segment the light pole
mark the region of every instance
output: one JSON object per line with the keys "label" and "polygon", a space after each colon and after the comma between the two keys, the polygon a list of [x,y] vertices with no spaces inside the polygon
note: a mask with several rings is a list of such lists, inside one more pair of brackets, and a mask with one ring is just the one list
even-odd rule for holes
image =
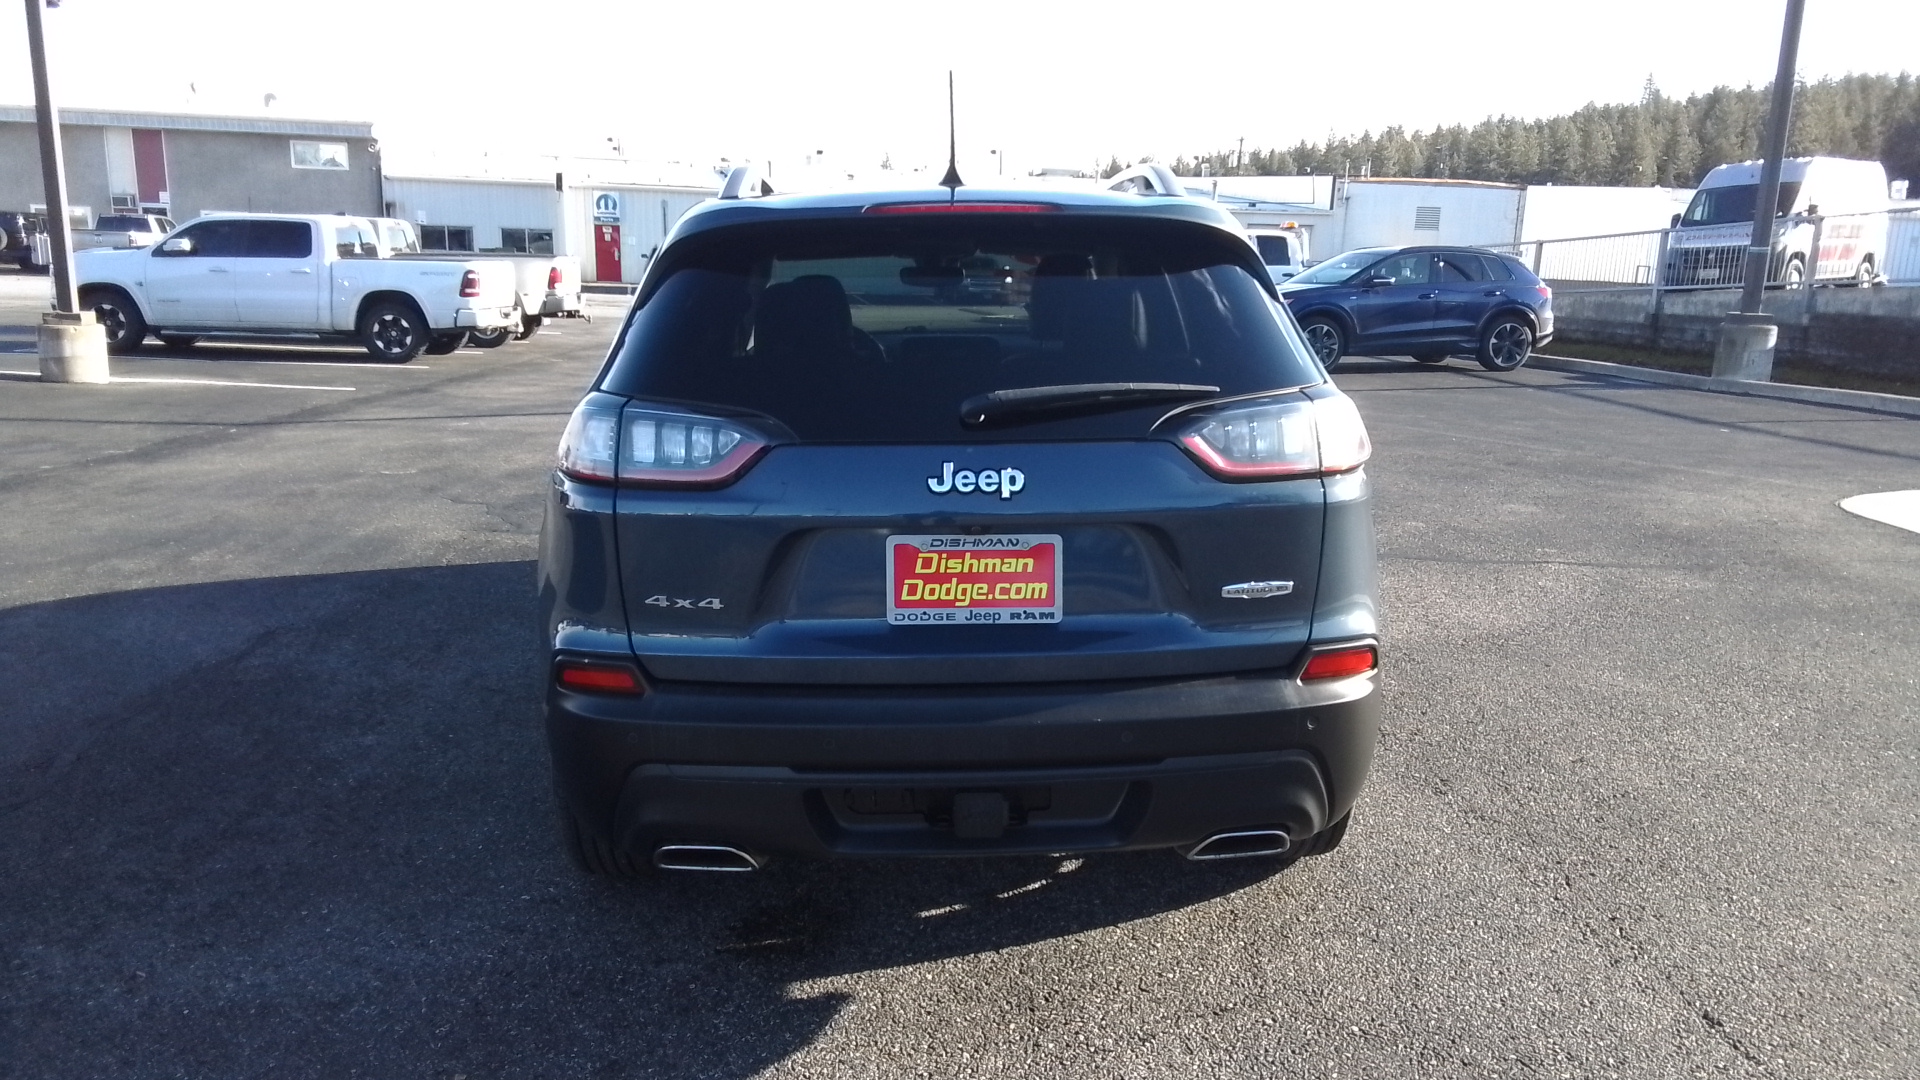
{"label": "light pole", "polygon": [[1779,58],[1769,112],[1764,162],[1755,197],[1754,221],[1744,263],[1743,287],[1739,311],[1728,315],[1721,325],[1713,369],[1713,377],[1758,381],[1770,381],[1778,329],[1772,318],[1762,313],[1764,291],[1771,262],[1782,161],[1787,145],[1799,41],[1806,0],[1787,0]]}
{"label": "light pole", "polygon": [[43,314],[37,341],[42,382],[106,383],[109,379],[105,337],[92,313],[80,311],[75,287],[63,157],[57,110],[52,97],[45,47],[44,8],[58,7],[58,0],[25,0],[31,66],[35,88],[38,137],[53,263],[54,311]]}
{"label": "light pole", "polygon": [[[52,247],[55,310],[70,313],[77,311],[77,298],[74,291],[70,225],[67,212],[63,149],[59,138],[58,113],[52,97],[46,56],[42,0],[25,0],[30,57],[36,102],[38,137],[49,230]],[[57,0],[47,0],[44,7],[58,7]]]}

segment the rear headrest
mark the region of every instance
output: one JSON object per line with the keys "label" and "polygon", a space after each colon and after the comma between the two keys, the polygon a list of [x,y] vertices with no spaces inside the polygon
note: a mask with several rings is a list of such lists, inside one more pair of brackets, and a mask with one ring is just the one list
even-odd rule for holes
{"label": "rear headrest", "polygon": [[845,289],[836,278],[824,275],[811,275],[767,287],[761,297],[755,324],[755,351],[762,356],[803,357],[814,359],[840,359],[850,353],[852,320]]}

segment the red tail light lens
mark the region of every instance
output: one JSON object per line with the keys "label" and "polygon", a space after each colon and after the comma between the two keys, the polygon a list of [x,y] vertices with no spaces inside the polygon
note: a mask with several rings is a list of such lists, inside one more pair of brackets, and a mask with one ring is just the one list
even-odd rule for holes
{"label": "red tail light lens", "polygon": [[555,667],[555,681],[560,687],[583,692],[633,696],[644,694],[647,688],[637,671],[625,665],[568,660],[560,660]]}
{"label": "red tail light lens", "polygon": [[1368,644],[1326,650],[1314,653],[1309,659],[1300,676],[1301,682],[1351,677],[1376,670],[1378,666],[1377,648],[1373,645]]}
{"label": "red tail light lens", "polygon": [[547,288],[551,291],[558,290],[561,286],[563,277],[560,269],[557,265],[549,268],[547,283]]}
{"label": "red tail light lens", "polygon": [[1371,443],[1357,410],[1343,393],[1324,397],[1245,405],[1212,413],[1197,419],[1178,436],[1178,440],[1207,470],[1224,479],[1251,480],[1338,473],[1356,469],[1370,457]]}
{"label": "red tail light lens", "polygon": [[560,471],[576,479],[603,482],[614,481],[651,486],[723,486],[740,477],[771,444],[767,438],[736,421],[648,408],[628,403],[614,396],[592,393],[575,409],[559,447]]}
{"label": "red tail light lens", "polygon": [[480,295],[480,281],[478,271],[468,270],[463,275],[460,285],[459,296],[466,298],[476,297]]}

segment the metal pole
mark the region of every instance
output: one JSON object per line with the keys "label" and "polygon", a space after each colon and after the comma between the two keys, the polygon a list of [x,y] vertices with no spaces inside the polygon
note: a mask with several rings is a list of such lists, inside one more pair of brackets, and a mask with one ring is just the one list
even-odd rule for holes
{"label": "metal pole", "polygon": [[74,285],[70,224],[67,209],[63,152],[59,134],[58,114],[51,92],[46,55],[43,21],[43,0],[25,0],[30,55],[36,100],[39,146],[51,247],[55,311],[67,313],[77,312],[78,303]]}
{"label": "metal pole", "polygon": [[1756,197],[1755,218],[1746,257],[1740,313],[1759,313],[1771,258],[1780,176],[1788,135],[1799,41],[1806,0],[1787,0],[1782,39],[1769,116],[1764,164]]}

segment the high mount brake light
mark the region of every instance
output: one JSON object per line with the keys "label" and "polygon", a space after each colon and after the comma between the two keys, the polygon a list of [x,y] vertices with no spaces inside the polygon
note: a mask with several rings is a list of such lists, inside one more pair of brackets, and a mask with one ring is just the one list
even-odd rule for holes
{"label": "high mount brake light", "polygon": [[1371,644],[1366,644],[1325,650],[1314,653],[1309,659],[1300,676],[1301,682],[1350,677],[1367,673],[1378,668],[1377,647]]}
{"label": "high mount brake light", "polygon": [[559,468],[567,475],[579,480],[632,483],[654,486],[721,486],[737,478],[771,445],[767,439],[734,421],[640,407],[606,395],[589,395],[573,413],[559,449]]}
{"label": "high mount brake light", "polygon": [[565,689],[593,693],[624,695],[640,695],[646,693],[646,687],[638,672],[626,665],[562,659],[555,664],[555,682]]}
{"label": "high mount brake light", "polygon": [[1340,473],[1360,467],[1371,455],[1371,443],[1357,409],[1343,393],[1327,397],[1279,402],[1256,402],[1212,412],[1191,422],[1178,437],[1178,442],[1208,470],[1225,480],[1252,480]]}
{"label": "high mount brake light", "polygon": [[864,208],[864,214],[929,214],[952,213],[1020,213],[1051,212],[1058,209],[1055,205],[1042,203],[933,202],[899,203],[870,205]]}
{"label": "high mount brake light", "polygon": [[480,295],[480,283],[478,271],[468,270],[463,275],[460,283],[459,296],[463,298],[472,298]]}

